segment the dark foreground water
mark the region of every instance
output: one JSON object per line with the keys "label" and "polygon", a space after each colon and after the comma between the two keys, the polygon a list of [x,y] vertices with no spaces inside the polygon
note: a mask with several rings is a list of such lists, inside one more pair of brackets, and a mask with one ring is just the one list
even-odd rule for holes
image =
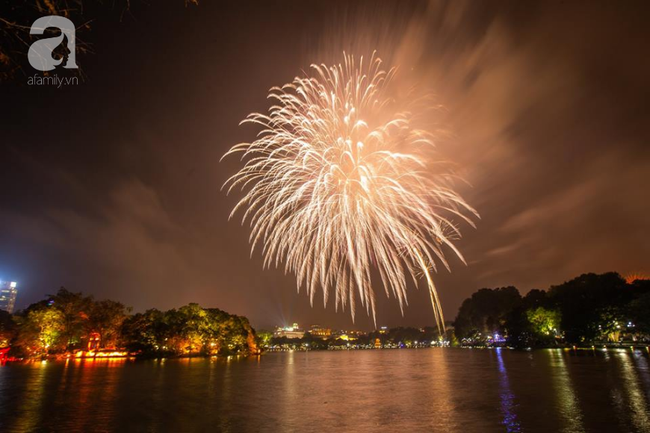
{"label": "dark foreground water", "polygon": [[647,351],[617,350],[578,351],[548,350],[525,352],[504,350],[452,349],[420,349],[416,350],[380,350],[344,352],[276,353],[257,358],[156,360],[152,361],[102,360],[0,365],[0,432],[43,431],[172,431],[176,432],[195,431],[271,432],[394,431],[487,432],[492,431],[593,432],[650,432],[650,371]]}

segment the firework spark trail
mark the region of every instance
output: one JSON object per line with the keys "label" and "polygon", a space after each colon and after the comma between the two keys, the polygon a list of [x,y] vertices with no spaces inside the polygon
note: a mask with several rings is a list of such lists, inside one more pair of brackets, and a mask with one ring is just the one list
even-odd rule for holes
{"label": "firework spark trail", "polygon": [[386,89],[396,70],[383,71],[381,60],[373,55],[368,63],[344,54],[344,63],[335,66],[311,65],[313,74],[295,78],[293,82],[270,90],[269,98],[275,101],[268,114],[252,113],[242,123],[256,123],[263,128],[254,142],[237,144],[225,154],[242,153],[243,167],[225,183],[229,194],[235,187],[247,191],[230,215],[243,211],[242,222],[250,221],[252,251],[261,243],[265,267],[284,263],[285,271],[296,274],[298,288],[305,286],[312,305],[318,288],[322,289],[325,306],[331,293],[335,295],[335,308],[349,306],[354,320],[356,295],[376,323],[375,302],[371,273],[376,271],[387,295],[396,296],[402,312],[407,301],[406,290],[409,277],[417,287],[418,277],[425,276],[437,325],[444,331],[444,320],[432,274],[438,261],[449,269],[443,250],[445,246],[464,261],[452,241],[460,237],[460,232],[450,218],[459,217],[474,226],[468,216],[479,216],[453,189],[454,175],[439,161],[435,161],[433,134],[413,127],[413,114],[399,108]]}

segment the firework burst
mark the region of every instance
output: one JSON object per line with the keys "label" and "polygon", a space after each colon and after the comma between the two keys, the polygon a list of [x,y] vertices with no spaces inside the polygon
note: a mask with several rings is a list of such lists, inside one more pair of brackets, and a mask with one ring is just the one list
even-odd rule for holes
{"label": "firework burst", "polygon": [[633,284],[635,281],[640,280],[638,281],[646,280],[650,279],[646,274],[639,272],[634,272],[636,273],[631,273],[626,275],[624,278],[628,284]]}
{"label": "firework burst", "polygon": [[407,281],[426,280],[437,325],[444,330],[444,320],[432,274],[440,263],[450,269],[443,250],[449,250],[463,260],[453,241],[461,236],[452,218],[460,218],[473,225],[470,217],[478,214],[452,189],[455,177],[446,164],[436,158],[433,133],[416,128],[412,110],[405,109],[387,94],[396,69],[384,70],[380,59],[373,55],[369,62],[344,54],[344,63],[335,66],[311,65],[312,74],[295,78],[293,82],[270,90],[269,98],[275,101],[268,114],[253,113],[241,123],[261,124],[262,130],[254,142],[235,145],[225,156],[240,152],[244,166],[225,183],[229,192],[238,187],[247,191],[230,215],[243,211],[243,220],[251,224],[251,252],[260,244],[266,267],[284,264],[285,272],[295,273],[298,289],[305,287],[312,303],[320,287],[325,306],[333,293],[336,308],[349,306],[353,320],[357,298],[376,323],[374,286],[381,283],[387,295],[396,297],[402,311],[407,301]]}

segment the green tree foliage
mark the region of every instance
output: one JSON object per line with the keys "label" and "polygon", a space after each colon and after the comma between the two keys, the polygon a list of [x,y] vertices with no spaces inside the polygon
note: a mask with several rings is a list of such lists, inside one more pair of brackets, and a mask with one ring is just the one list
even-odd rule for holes
{"label": "green tree foliage", "polygon": [[71,292],[62,286],[58,291],[56,295],[49,296],[47,301],[48,305],[54,306],[62,315],[63,328],[61,331],[62,342],[67,350],[80,349],[85,342],[81,340],[85,335],[85,331],[90,312],[93,306],[93,301],[91,297],[86,297],[81,293],[75,293]]}
{"label": "green tree foliage", "polygon": [[622,334],[625,330],[628,322],[629,314],[627,314],[618,306],[612,306],[610,307],[605,307],[598,310],[598,316],[596,321],[589,324],[590,334],[595,335],[597,340],[604,341],[618,342]]}
{"label": "green tree foliage", "polygon": [[373,348],[378,338],[382,347],[423,347],[439,343],[441,337],[437,327],[414,328],[410,327],[398,327],[383,331],[377,331],[366,333],[335,334],[328,338],[324,339],[306,332],[302,338],[274,337],[268,332],[268,342],[265,347],[274,349],[313,350],[344,349]]}
{"label": "green tree foliage", "polygon": [[152,356],[163,355],[221,355],[258,352],[257,339],[255,332],[246,318],[229,314],[219,309],[205,309],[196,304],[190,304],[178,309],[174,309],[164,312],[153,310],[131,316],[124,321],[121,334],[128,349]]}
{"label": "green tree foliage", "polygon": [[546,292],[541,290],[533,289],[522,298],[522,302],[516,306],[507,314],[506,319],[505,334],[507,335],[509,344],[516,347],[546,346],[555,344],[555,336],[547,334],[533,323],[531,323],[529,312],[538,310],[540,314],[549,310],[547,307],[549,302],[548,297]]}
{"label": "green tree foliage", "polygon": [[551,310],[540,306],[540,307],[533,308],[526,311],[527,320],[531,325],[534,332],[540,335],[545,335],[547,336],[556,335],[560,326],[561,317],[559,311],[555,310]]}
{"label": "green tree foliage", "polygon": [[92,303],[86,322],[86,335],[90,335],[95,334],[99,336],[100,348],[118,348],[121,342],[121,330],[130,308],[125,307],[122,303],[110,300],[104,300]]}
{"label": "green tree foliage", "polygon": [[219,309],[205,309],[196,304],[191,304],[164,312],[155,309],[129,316],[130,309],[119,302],[108,300],[95,301],[90,297],[61,288],[56,294],[27,308],[13,317],[0,314],[0,345],[5,341],[10,342],[13,356],[41,356],[72,352],[76,350],[85,350],[92,339],[94,349],[116,350],[126,348],[130,351],[152,356],[183,355],[245,354],[258,352],[258,340],[254,330],[246,318],[229,314]]}
{"label": "green tree foliage", "polygon": [[28,356],[41,356],[62,351],[65,347],[62,337],[64,326],[64,318],[62,313],[56,308],[46,306],[44,307],[31,309],[27,314],[19,319],[19,332],[17,338],[17,344],[24,354]]}
{"label": "green tree foliage", "polygon": [[374,342],[375,338],[380,338],[383,344],[387,344],[393,346],[399,346],[412,347],[417,344],[424,341],[436,341],[441,337],[437,329],[438,328],[428,327],[424,328],[402,327],[390,328],[386,334],[381,334],[378,332],[370,333],[368,343]]}
{"label": "green tree foliage", "polygon": [[167,342],[172,333],[168,322],[166,319],[166,313],[155,309],[151,309],[143,313],[138,313],[127,318],[123,324],[121,333],[125,346],[132,351],[151,354],[152,353],[164,354],[172,351],[167,346]]}
{"label": "green tree foliage", "polygon": [[46,303],[60,313],[62,318],[62,326],[60,337],[65,349],[69,351],[76,349],[85,349],[87,345],[89,336],[95,334],[99,337],[99,348],[114,348],[119,345],[120,331],[129,309],[119,302],[109,300],[95,301],[89,296],[85,296],[81,293],[73,293],[62,286],[55,295],[47,297]]}
{"label": "green tree foliage", "polygon": [[[591,344],[597,342],[618,342],[624,338],[636,341],[647,341],[650,337],[650,280],[638,280],[629,284],[617,273],[585,274],[562,284],[551,287],[548,291],[532,290],[518,302],[515,295],[500,293],[503,289],[481,289],[462,304],[455,323],[457,336],[479,344],[486,344],[486,339],[480,337],[496,331],[506,333],[510,345],[517,347],[552,346],[562,342],[570,344]],[[517,289],[509,288],[509,293]]]}
{"label": "green tree foliage", "polygon": [[264,348],[268,347],[271,343],[271,339],[273,338],[273,333],[269,331],[263,330],[261,330],[257,332],[258,344],[259,346]]}

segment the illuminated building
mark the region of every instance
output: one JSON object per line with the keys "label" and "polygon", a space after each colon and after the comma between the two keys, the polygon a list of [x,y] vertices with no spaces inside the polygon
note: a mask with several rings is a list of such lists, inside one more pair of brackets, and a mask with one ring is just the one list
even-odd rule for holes
{"label": "illuminated building", "polygon": [[17,292],[17,282],[0,281],[0,310],[3,310],[11,314],[13,314]]}
{"label": "illuminated building", "polygon": [[101,349],[100,348],[100,334],[95,332],[91,333],[88,340],[88,351],[97,350]]}
{"label": "illuminated building", "polygon": [[317,337],[324,339],[326,339],[330,338],[332,334],[332,330],[329,328],[324,328],[318,325],[312,325],[309,332],[312,336]]}
{"label": "illuminated building", "polygon": [[363,331],[355,330],[351,330],[349,331],[345,331],[346,334],[351,337],[355,338],[355,339],[360,337],[363,336],[367,335],[367,333]]}
{"label": "illuminated building", "polygon": [[274,337],[300,338],[304,337],[305,331],[301,329],[297,323],[293,323],[293,326],[281,327],[277,327],[274,333]]}
{"label": "illuminated building", "polygon": [[0,349],[0,362],[5,361],[8,357],[7,353],[10,349],[11,348],[8,347]]}
{"label": "illuminated building", "polygon": [[382,334],[386,334],[388,332],[388,328],[386,326],[382,326],[379,330],[379,333]]}
{"label": "illuminated building", "polygon": [[331,337],[345,341],[356,341],[359,337],[367,335],[365,332],[356,330],[340,330],[332,332]]}

